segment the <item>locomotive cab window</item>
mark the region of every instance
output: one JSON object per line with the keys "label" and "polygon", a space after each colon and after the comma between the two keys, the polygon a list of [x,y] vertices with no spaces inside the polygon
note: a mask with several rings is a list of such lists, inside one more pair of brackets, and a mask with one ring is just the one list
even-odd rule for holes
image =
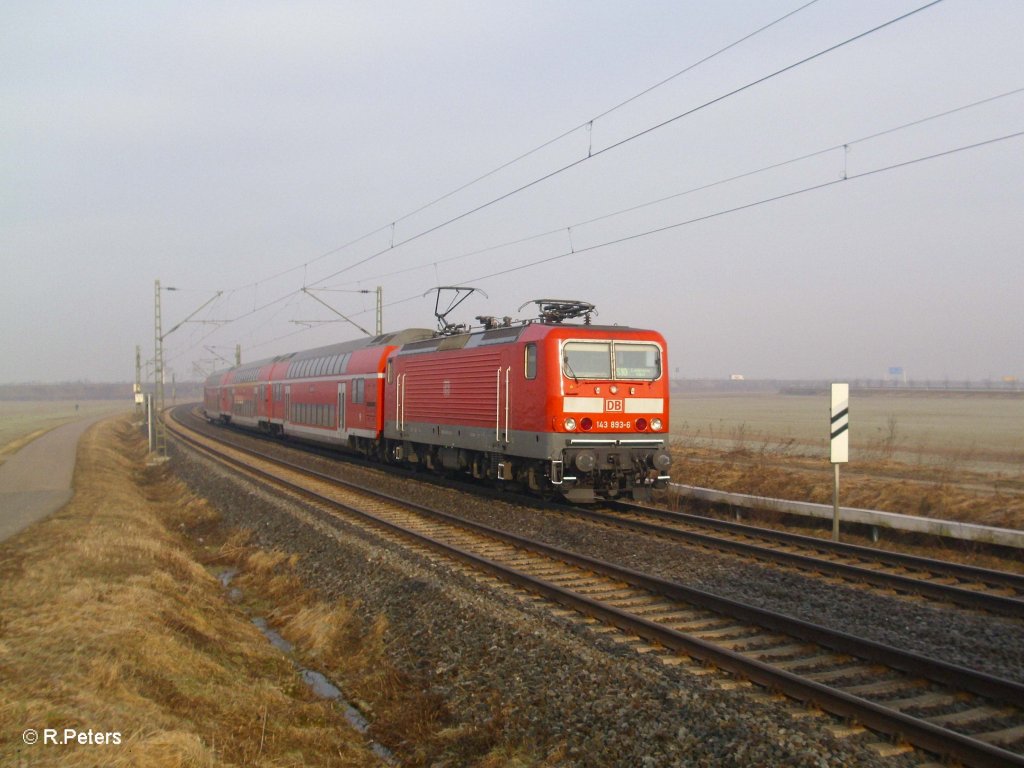
{"label": "locomotive cab window", "polygon": [[568,378],[611,379],[611,345],[607,342],[578,341],[580,342],[566,342],[563,347],[563,372]]}
{"label": "locomotive cab window", "polygon": [[562,349],[562,370],[566,377],[576,379],[655,380],[661,377],[661,350],[658,344],[639,342],[566,341]]}
{"label": "locomotive cab window", "polygon": [[614,343],[613,348],[615,363],[615,379],[627,379],[654,380],[661,376],[661,362],[660,349],[656,344],[634,343]]}
{"label": "locomotive cab window", "polygon": [[526,379],[533,380],[537,378],[537,348],[536,344],[530,343],[525,346],[525,364],[524,371]]}

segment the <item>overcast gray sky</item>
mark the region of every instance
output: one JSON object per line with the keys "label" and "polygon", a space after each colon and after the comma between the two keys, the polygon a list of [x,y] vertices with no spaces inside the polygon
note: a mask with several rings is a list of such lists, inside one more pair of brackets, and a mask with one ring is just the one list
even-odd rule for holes
{"label": "overcast gray sky", "polygon": [[[162,294],[165,331],[222,290],[196,320],[166,337],[169,365],[179,380],[197,377],[240,345],[249,360],[363,335],[348,323],[295,323],[337,318],[301,290],[304,286],[366,328],[373,329],[373,295],[343,292],[384,287],[384,328],[433,327],[433,298],[420,296],[435,284],[475,284],[488,294],[469,299],[454,319],[469,323],[476,314],[513,315],[530,299],[556,296],[593,301],[602,323],[655,327],[668,337],[672,369],[683,377],[882,378],[895,365],[916,379],[1024,377],[1024,136],[1024,99],[1024,36],[1022,0],[947,0],[775,76],[765,77],[926,4],[926,0],[820,0],[613,111],[606,111],[806,4],[806,0],[457,2],[57,2],[9,0],[0,9],[0,381],[131,380],[137,343],[152,357],[154,279],[182,290]],[[560,135],[560,140],[421,211],[423,206]],[[1001,98],[874,138],[875,134],[1008,93]],[[461,216],[564,167],[568,169],[466,216]],[[592,221],[670,196],[667,201]]]}

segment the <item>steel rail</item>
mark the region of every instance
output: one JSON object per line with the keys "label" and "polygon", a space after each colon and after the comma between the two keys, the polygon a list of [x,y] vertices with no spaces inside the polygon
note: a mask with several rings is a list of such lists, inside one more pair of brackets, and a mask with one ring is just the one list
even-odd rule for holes
{"label": "steel rail", "polygon": [[890,565],[926,570],[937,569],[943,574],[958,578],[974,580],[1014,589],[1024,593],[1024,574],[1020,574],[947,561],[931,559],[905,553],[881,550],[854,544],[833,541],[800,534],[748,525],[741,523],[651,507],[627,502],[617,501],[614,506],[630,512],[635,512],[670,521],[676,521],[753,537],[764,538],[834,553],[884,562]]}
{"label": "steel rail", "polygon": [[[604,502],[612,510],[652,517],[666,521],[716,530],[750,538],[758,538],[894,568],[904,568],[927,572],[937,577],[965,581],[979,582],[990,588],[1014,590],[1017,597],[922,579],[914,576],[881,571],[855,563],[845,563],[805,554],[787,552],[747,542],[732,541],[697,532],[661,527],[621,518],[605,520],[594,510],[552,502],[541,503],[540,507],[571,511],[580,517],[723,550],[728,550],[766,562],[780,562],[803,570],[828,574],[930,599],[950,602],[968,609],[981,610],[1014,618],[1024,618],[1024,575],[821,539],[813,537],[620,501]],[[304,451],[327,457],[338,457],[337,452],[325,451],[311,444],[302,446]],[[362,466],[365,462],[351,455],[346,460]],[[538,499],[530,498],[525,503],[538,504]],[[264,435],[244,434],[266,440]],[[458,488],[466,485],[456,481]],[[436,482],[428,477],[425,481]]]}
{"label": "steel rail", "polygon": [[[354,513],[378,526],[410,538],[517,585],[661,645],[710,662],[753,681],[885,733],[895,734],[922,748],[979,766],[1024,765],[1024,756],[794,674],[577,593],[361,510],[249,465],[239,459],[220,455],[179,433],[179,438],[222,461],[264,478],[316,502]],[[337,484],[461,528],[613,578],[669,598],[696,605],[846,653],[981,695],[1015,704],[1024,701],[1024,685],[930,659],[723,598],[491,528],[320,473],[245,449],[238,449],[320,481]]]}
{"label": "steel rail", "polygon": [[[1000,548],[1024,549],[1024,531],[1014,529],[876,510],[840,506],[841,523],[867,526],[873,529],[886,529],[901,534],[920,534]],[[763,510],[820,519],[833,520],[835,508],[830,504],[787,500],[670,483],[670,488],[680,497],[709,504],[713,506],[737,507],[755,510]]]}
{"label": "steel rail", "polygon": [[[1015,618],[1024,618],[1024,598],[969,589],[955,585],[931,582],[907,575],[888,573],[857,565],[765,548],[749,543],[729,541],[704,534],[669,528],[648,527],[644,523],[617,518],[611,522],[595,517],[594,510],[552,502],[541,502],[531,497],[525,502],[562,511],[568,509],[580,516],[648,533],[686,540],[700,545],[729,550],[765,561],[783,562],[798,568],[848,578],[901,592],[953,603],[970,609],[987,611]],[[898,568],[922,570],[943,578],[980,582],[990,587],[1012,590],[1024,596],[1024,575],[821,539],[814,537],[652,507],[624,501],[606,502],[609,508],[683,524],[723,531],[751,538],[760,538]],[[337,458],[340,454],[305,443],[301,450],[325,457]],[[374,466],[355,456],[346,456],[346,461],[361,466]],[[243,432],[244,436],[267,440],[267,435]],[[456,481],[456,487],[478,488]],[[436,482],[432,477],[422,478],[425,482]],[[493,495],[485,488],[484,495]]]}
{"label": "steel rail", "polygon": [[[803,569],[844,577],[899,591],[1017,618],[1024,618],[1024,598],[976,590],[873,569],[855,564],[825,559],[819,556],[784,551],[761,545],[604,513],[599,511],[573,506],[568,508],[572,514],[592,521],[732,552],[761,560],[777,562]],[[1014,574],[896,553],[881,552],[864,547],[824,541],[811,537],[773,531],[763,536],[763,529],[730,523],[733,528],[718,528],[729,533],[777,541],[807,549],[829,552],[840,556],[880,563],[897,568],[912,568],[930,573],[936,576],[979,581],[987,585],[1024,591],[1024,577]],[[669,511],[621,503],[628,514],[638,514],[688,525],[701,524],[690,519],[697,516],[678,515]]]}

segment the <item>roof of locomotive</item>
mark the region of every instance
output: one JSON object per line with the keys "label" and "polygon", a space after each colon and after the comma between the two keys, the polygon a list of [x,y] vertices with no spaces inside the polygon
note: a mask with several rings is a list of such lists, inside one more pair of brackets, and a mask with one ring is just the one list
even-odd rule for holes
{"label": "roof of locomotive", "polygon": [[[415,340],[403,345],[396,354],[401,355],[482,347],[515,342],[525,335],[535,338],[546,335],[549,331],[560,330],[595,332],[603,334],[632,333],[652,333],[648,330],[628,326],[579,324],[536,321],[451,335],[434,335],[430,338]],[[528,329],[534,331],[542,329],[540,333],[528,333]]]}

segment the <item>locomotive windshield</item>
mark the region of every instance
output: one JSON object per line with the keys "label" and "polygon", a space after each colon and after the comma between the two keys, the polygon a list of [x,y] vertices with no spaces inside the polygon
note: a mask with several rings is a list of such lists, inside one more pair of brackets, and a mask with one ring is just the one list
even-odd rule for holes
{"label": "locomotive windshield", "polygon": [[659,378],[661,374],[660,348],[653,344],[634,344],[614,343],[613,348],[613,354],[615,362],[615,379],[634,379],[653,380]]}
{"label": "locomotive windshield", "polygon": [[568,377],[576,379],[602,379],[655,380],[661,376],[661,363],[660,346],[649,343],[582,341],[570,341],[563,344],[563,373]]}
{"label": "locomotive windshield", "polygon": [[607,342],[566,342],[563,348],[563,368],[565,375],[572,378],[605,379],[611,378],[611,344]]}

